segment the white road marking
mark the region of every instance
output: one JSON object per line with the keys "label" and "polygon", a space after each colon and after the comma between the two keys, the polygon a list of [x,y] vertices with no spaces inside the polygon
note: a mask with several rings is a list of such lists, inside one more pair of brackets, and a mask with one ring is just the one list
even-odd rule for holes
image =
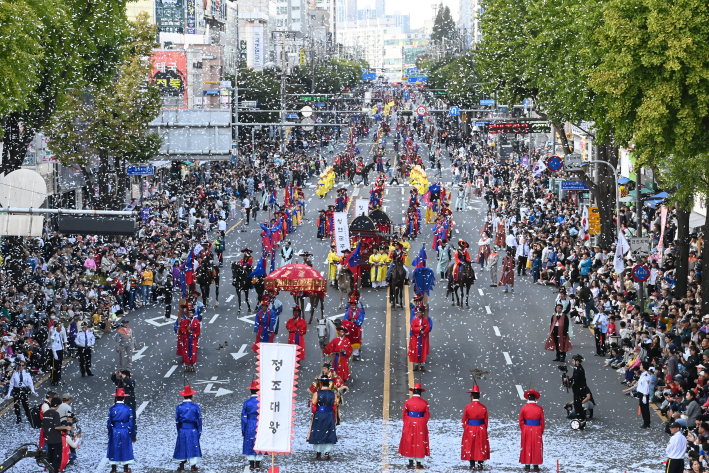
{"label": "white road marking", "polygon": [[217,318],[218,318],[219,314],[218,313],[216,314],[209,320],[209,324],[210,324],[214,323]]}
{"label": "white road marking", "polygon": [[387,206],[383,206],[382,209],[385,213],[386,211]]}
{"label": "white road marking", "polygon": [[492,312],[490,306],[485,306],[485,307],[487,314],[492,314]]}
{"label": "white road marking", "polygon": [[173,365],[164,376],[164,378],[169,378],[179,366],[180,365]]}
{"label": "white road marking", "polygon": [[386,188],[385,191],[385,195],[388,195],[389,191],[389,188]]}
{"label": "white road marking", "polygon": [[521,385],[516,385],[516,388],[518,392],[518,394],[521,400],[525,400],[524,395],[524,391]]}
{"label": "white road marking", "polygon": [[354,196],[352,197],[358,196],[359,194],[360,189],[357,187],[355,187],[355,188],[352,195]]}
{"label": "white road marking", "polygon": [[[161,327],[175,323],[172,321],[165,321],[165,317],[154,317],[156,318],[149,319],[145,319],[145,323],[146,322],[157,327]],[[171,317],[172,320],[176,320],[176,317]]]}
{"label": "white road marking", "polygon": [[245,351],[247,347],[247,344],[243,344],[239,350],[239,352],[234,353],[233,351],[231,354],[235,361],[243,357],[248,355],[249,354]]}
{"label": "white road marking", "polygon": [[460,234],[459,229],[456,228],[455,230],[456,234],[459,234],[459,232]]}
{"label": "white road marking", "polygon": [[493,330],[494,330],[496,336],[500,337],[501,335],[499,328],[497,326],[493,326]]}
{"label": "white road marking", "polygon": [[405,190],[402,186],[401,188],[401,194],[404,195],[405,195]]}
{"label": "white road marking", "polygon": [[145,409],[149,403],[149,401],[145,401],[137,408],[136,413],[136,418],[139,418],[142,413]]}
{"label": "white road marking", "polygon": [[309,312],[311,309],[311,304],[309,303],[306,305],[305,312]]}
{"label": "white road marking", "polygon": [[227,298],[225,302],[228,303],[234,298],[234,295],[233,294],[231,295]]}
{"label": "white road marking", "polygon": [[480,295],[480,296],[484,296],[484,293],[482,289],[478,289],[478,291]]}
{"label": "white road marking", "polygon": [[510,356],[508,352],[503,352],[504,358],[505,356],[506,363],[507,365],[511,365],[513,364]]}
{"label": "white road marking", "polygon": [[146,346],[145,346],[138,351],[134,353],[132,357],[132,361],[135,361],[140,359],[144,357],[146,355],[143,355],[143,354],[148,347]]}

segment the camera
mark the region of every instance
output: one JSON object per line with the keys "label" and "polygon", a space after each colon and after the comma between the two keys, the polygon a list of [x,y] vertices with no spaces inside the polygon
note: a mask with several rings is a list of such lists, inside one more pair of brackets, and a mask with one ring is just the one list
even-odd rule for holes
{"label": "camera", "polygon": [[561,365],[557,367],[562,373],[562,385],[568,390],[571,386],[571,382],[568,376],[568,367],[565,365]]}

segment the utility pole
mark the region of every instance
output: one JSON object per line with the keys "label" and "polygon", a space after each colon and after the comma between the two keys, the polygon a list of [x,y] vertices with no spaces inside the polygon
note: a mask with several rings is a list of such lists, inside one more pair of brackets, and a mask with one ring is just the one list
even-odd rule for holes
{"label": "utility pole", "polygon": [[311,24],[310,32],[310,36],[311,42],[310,40],[311,68],[311,93],[315,93],[315,60],[314,37],[314,29]]}
{"label": "utility pole", "polygon": [[285,66],[286,50],[285,52],[286,39],[295,38],[295,32],[289,31],[273,31],[272,36],[275,40],[279,35],[281,39],[281,73],[280,96],[280,121],[281,149],[281,153],[285,155],[285,77]]}
{"label": "utility pole", "polygon": [[[636,232],[635,237],[642,237],[642,211],[641,188],[641,183],[642,168],[636,161]],[[644,311],[644,283],[639,281],[639,286],[638,297],[640,311],[641,315]],[[619,220],[619,214],[615,217]],[[616,200],[618,197],[616,194]]]}
{"label": "utility pole", "polygon": [[236,148],[235,149],[235,159],[238,163],[239,157],[239,133],[238,102],[238,97],[239,83],[238,81],[241,62],[241,51],[239,39],[239,9],[237,4],[235,13],[236,31],[236,36],[235,40],[237,53],[234,82],[233,109],[233,119],[236,137],[232,136],[232,139],[235,139]]}

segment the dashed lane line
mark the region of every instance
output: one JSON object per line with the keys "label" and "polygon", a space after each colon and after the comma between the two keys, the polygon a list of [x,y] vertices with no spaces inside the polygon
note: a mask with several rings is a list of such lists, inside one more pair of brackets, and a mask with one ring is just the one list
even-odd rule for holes
{"label": "dashed lane line", "polygon": [[493,329],[496,336],[500,337],[501,335],[499,328],[497,326],[493,326]]}
{"label": "dashed lane line", "polygon": [[487,314],[491,315],[492,313],[490,306],[485,306],[485,307]]}
{"label": "dashed lane line", "polygon": [[510,356],[508,352],[503,352],[504,357],[507,365],[511,365],[513,364]]}
{"label": "dashed lane line", "polygon": [[179,366],[180,365],[172,365],[172,366],[164,376],[164,378],[169,378]]}

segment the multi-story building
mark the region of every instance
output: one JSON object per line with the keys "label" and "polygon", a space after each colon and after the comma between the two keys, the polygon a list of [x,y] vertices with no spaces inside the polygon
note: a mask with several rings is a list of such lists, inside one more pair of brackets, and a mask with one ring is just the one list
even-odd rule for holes
{"label": "multi-story building", "polygon": [[272,30],[303,31],[303,23],[305,22],[310,4],[304,0],[270,0],[270,9]]}
{"label": "multi-story building", "polygon": [[380,18],[348,22],[337,25],[337,40],[345,57],[355,59],[365,59],[369,64],[371,69],[378,73],[382,73],[384,69],[384,39],[386,35],[401,33],[401,29],[397,27],[395,18]]}
{"label": "multi-story building", "polygon": [[423,33],[412,33],[408,34],[389,34],[384,37],[384,76],[391,82],[400,82],[405,74],[406,69],[414,68],[416,64],[416,60],[423,54],[430,40],[430,35]]}
{"label": "multi-story building", "polygon": [[480,30],[480,16],[482,15],[483,11],[480,0],[459,0],[459,20],[458,27],[463,28],[466,33],[466,37],[467,46],[471,48],[475,48],[475,44],[479,43],[482,39],[482,34]]}

